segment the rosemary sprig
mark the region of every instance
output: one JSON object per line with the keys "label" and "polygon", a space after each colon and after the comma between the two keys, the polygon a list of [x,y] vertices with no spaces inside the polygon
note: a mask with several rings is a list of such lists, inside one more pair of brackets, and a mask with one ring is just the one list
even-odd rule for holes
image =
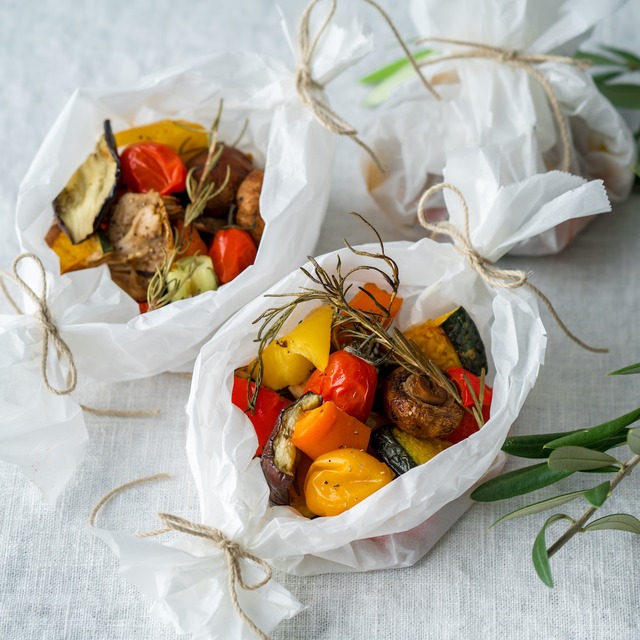
{"label": "rosemary sprig", "polygon": [[207,157],[200,177],[197,181],[194,175],[197,167],[192,167],[187,174],[186,183],[186,190],[189,202],[185,210],[184,224],[181,231],[174,236],[174,248],[165,254],[163,262],[156,270],[148,285],[147,296],[150,311],[164,306],[172,300],[175,289],[168,280],[168,276],[178,255],[182,252],[188,243],[185,230],[191,231],[190,225],[201,216],[210,200],[220,194],[226,188],[230,178],[230,168],[227,164],[225,178],[221,185],[217,187],[214,182],[207,183],[211,171],[217,166],[224,149],[224,144],[218,141],[219,126],[223,104],[221,99],[216,116],[213,121],[208,134],[209,140],[209,145]]}
{"label": "rosemary sprig", "polygon": [[[317,301],[334,308],[333,330],[338,336],[337,340],[348,338],[350,343],[346,349],[375,365],[386,363],[400,365],[417,375],[426,377],[445,390],[458,404],[463,405],[456,387],[434,363],[426,357],[416,344],[407,338],[396,328],[389,333],[383,323],[390,317],[392,305],[397,296],[400,284],[398,264],[386,253],[381,237],[373,226],[359,214],[352,213],[369,227],[375,235],[380,248],[379,252],[372,252],[356,249],[345,239],[345,245],[355,255],[384,263],[382,268],[373,264],[358,265],[343,273],[341,260],[338,255],[334,274],[330,274],[314,258],[309,257],[314,272],[300,268],[310,281],[320,288],[302,287],[295,293],[269,294],[269,297],[292,298],[285,304],[267,309],[253,323],[261,323],[255,341],[259,343],[257,358],[250,372],[250,377],[255,384],[249,401],[249,409],[254,410],[259,388],[262,382],[263,354],[265,348],[277,337],[286,321],[300,304]],[[371,294],[361,287],[356,287],[371,298],[378,311],[365,311],[352,307],[347,298],[354,285],[353,276],[361,271],[376,272],[390,286],[391,293],[388,305],[383,305]],[[382,351],[382,356],[376,357],[375,351]]]}

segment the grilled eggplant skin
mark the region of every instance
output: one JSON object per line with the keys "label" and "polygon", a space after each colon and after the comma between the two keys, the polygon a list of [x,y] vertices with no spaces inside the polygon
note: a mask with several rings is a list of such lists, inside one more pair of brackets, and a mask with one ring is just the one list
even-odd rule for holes
{"label": "grilled eggplant skin", "polygon": [[295,472],[299,456],[297,448],[290,442],[296,422],[304,412],[319,407],[323,402],[323,396],[309,392],[302,396],[294,403],[282,410],[271,435],[264,448],[261,458],[261,466],[270,490],[270,502],[275,505],[289,505],[290,501],[289,490],[295,478]]}
{"label": "grilled eggplant skin", "polygon": [[371,444],[374,450],[383,462],[387,464],[397,475],[401,475],[405,473],[416,466],[416,464],[408,453],[398,442],[393,435],[391,426],[385,425],[373,431],[371,435]]}
{"label": "grilled eggplant skin", "polygon": [[73,174],[65,186],[52,203],[55,217],[60,227],[74,244],[79,244],[94,233],[115,202],[120,180],[120,160],[109,120],[104,121],[104,133],[98,142],[94,151]]}

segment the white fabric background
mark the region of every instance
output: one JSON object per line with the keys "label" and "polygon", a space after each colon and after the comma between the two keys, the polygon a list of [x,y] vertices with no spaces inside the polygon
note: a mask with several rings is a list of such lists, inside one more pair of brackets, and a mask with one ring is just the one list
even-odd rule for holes
{"label": "white fabric background", "polygon": [[[504,512],[526,503],[524,498],[502,504],[474,506],[416,567],[365,574],[341,574],[302,578],[276,576],[308,609],[296,618],[281,625],[273,635],[275,640],[368,640],[379,638],[567,640],[640,636],[638,617],[639,541],[629,534],[606,532],[575,537],[551,562],[558,587],[550,591],[535,578],[529,554],[543,515],[487,529]],[[149,614],[149,601],[117,575],[117,563],[109,550],[87,530],[86,519],[94,503],[111,488],[136,477],[166,470],[175,475],[171,480],[121,495],[102,515],[103,524],[134,531],[155,528],[154,513],[160,510],[198,520],[197,499],[184,453],[184,407],[190,383],[181,377],[165,375],[149,380],[108,387],[80,381],[77,399],[95,407],[163,409],[160,418],[118,420],[86,416],[91,438],[84,461],[56,505],[48,505],[15,467],[0,465],[0,638],[23,640],[161,640],[177,638],[175,631]],[[0,0],[0,229],[0,266],[7,267],[18,250],[12,220],[18,186],[37,148],[60,109],[76,86],[110,87],[134,82],[139,76],[219,49],[244,47],[290,58],[273,4],[255,0],[197,1]],[[518,434],[590,426],[636,408],[640,402],[640,378],[606,378],[606,372],[640,360],[640,222],[638,193],[631,200],[592,224],[567,250],[557,257],[504,260],[505,266],[533,270],[533,282],[547,293],[568,325],[587,341],[611,347],[605,356],[585,353],[563,337],[549,318],[542,316],[549,329],[548,361],[513,430]],[[339,143],[334,194],[317,252],[335,249],[346,234],[355,242],[369,239],[343,214],[355,209],[367,215],[389,240],[396,238],[367,198],[357,194],[353,176],[361,153],[350,141]],[[363,2],[363,15],[380,34],[381,58],[363,62],[328,89],[339,112],[357,123],[366,115],[357,105],[363,93],[354,88],[354,79],[395,54],[379,18]],[[603,508],[604,513],[626,511],[640,515],[637,477],[626,481]],[[409,22],[389,0],[383,3],[409,37]],[[582,505],[569,505],[565,511],[577,516]]]}

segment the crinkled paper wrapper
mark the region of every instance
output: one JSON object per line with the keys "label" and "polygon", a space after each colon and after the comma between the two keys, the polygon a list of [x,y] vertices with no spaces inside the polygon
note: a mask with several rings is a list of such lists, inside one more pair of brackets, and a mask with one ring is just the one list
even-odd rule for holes
{"label": "crinkled paper wrapper", "polygon": [[[151,376],[166,371],[190,371],[201,346],[226,319],[291,270],[303,263],[315,247],[328,202],[334,150],[334,136],[321,126],[296,95],[293,71],[281,62],[251,53],[218,53],[185,68],[146,78],[134,89],[104,93],[79,91],[73,95],[45,140],[20,188],[17,212],[17,230],[22,249],[39,255],[48,273],[48,305],[60,334],[72,351],[79,378],[89,377],[107,383]],[[230,142],[238,137],[246,121],[249,125],[238,146],[254,156],[255,165],[266,169],[259,205],[266,225],[255,262],[228,285],[142,315],[136,302],[112,281],[107,265],[60,275],[58,257],[43,240],[54,218],[51,203],[73,172],[93,150],[106,118],[111,120],[114,132],[166,118],[194,121],[210,126],[222,99],[224,103],[219,139]],[[43,335],[33,317],[26,315],[20,318],[1,317],[0,340],[5,343],[0,355],[0,458],[18,464],[50,498],[55,498],[74,469],[87,436],[79,405],[69,397],[48,396],[39,374]],[[318,47],[313,75],[325,84],[368,51],[371,42],[356,24],[345,29],[332,24]],[[24,261],[20,268],[29,283],[40,282],[37,272]],[[50,376],[63,378],[59,365],[52,356]]]}
{"label": "crinkled paper wrapper", "polygon": [[[236,314],[204,347],[196,363],[188,407],[189,419],[187,450],[200,497],[202,522],[215,527],[276,567],[298,575],[340,571],[361,571],[411,565],[424,555],[470,504],[469,491],[484,477],[500,470],[500,448],[538,375],[547,342],[534,295],[527,289],[496,289],[487,285],[452,246],[424,239],[417,243],[396,242],[385,245],[386,253],[398,263],[404,303],[395,323],[402,329],[463,305],[476,322],[487,350],[489,364],[488,383],[494,388],[490,419],[480,431],[398,478],[340,516],[306,519],[291,507],[269,506],[268,488],[255,452],[258,440],[247,416],[230,402],[234,370],[252,361],[257,352],[255,319],[267,309],[285,301],[281,298],[260,297]],[[207,640],[250,638],[251,634],[231,612],[226,573],[219,550],[193,539],[181,539],[179,550],[101,530],[97,533],[120,555],[122,571],[157,600],[156,609],[179,630]],[[494,156],[478,152],[454,158],[446,174],[485,215],[482,225],[472,223],[472,240],[493,261],[508,251],[515,242],[545,230],[563,219],[609,209],[602,183],[586,183],[580,178],[554,171],[501,189],[496,180],[499,162]],[[300,608],[273,580],[259,590],[239,593],[247,614],[267,632]],[[344,249],[318,258],[319,263],[332,274],[339,256],[345,273],[352,266],[373,262]],[[303,272],[295,271],[269,290],[270,294],[288,293],[310,284]],[[311,307],[298,308],[282,329],[285,333],[306,315]],[[458,201],[446,195],[452,220],[463,223]],[[376,278],[372,271],[356,273],[357,285]],[[357,248],[377,253],[380,245],[372,244]],[[485,220],[506,222],[503,226],[484,224]]]}
{"label": "crinkled paper wrapper", "polygon": [[[548,97],[539,82],[526,71],[495,60],[467,59],[447,61],[422,68],[443,100],[434,99],[416,77],[399,89],[388,103],[375,110],[361,132],[388,170],[384,175],[367,158],[361,168],[368,190],[383,210],[397,225],[402,238],[417,239],[425,235],[417,220],[416,205],[425,189],[442,180],[442,169],[450,152],[481,147],[496,151],[503,158],[501,181],[508,183],[559,167],[564,152]],[[509,0],[505,2],[458,0],[412,0],[410,8],[418,34],[464,40],[529,53],[574,55],[580,40],[594,25],[621,5],[623,0],[608,0],[586,3],[581,0]],[[614,106],[599,92],[588,72],[556,61],[535,65],[551,85],[569,129],[571,141],[571,172],[589,179],[603,179],[612,201],[626,199],[634,180],[633,167],[636,160],[636,144],[629,129]],[[542,255],[560,252],[588,223],[590,218],[571,219],[513,247],[512,254]],[[467,47],[457,47],[437,42],[423,44],[444,54],[466,51]],[[440,198],[430,203],[429,216],[436,219],[444,214]]]}

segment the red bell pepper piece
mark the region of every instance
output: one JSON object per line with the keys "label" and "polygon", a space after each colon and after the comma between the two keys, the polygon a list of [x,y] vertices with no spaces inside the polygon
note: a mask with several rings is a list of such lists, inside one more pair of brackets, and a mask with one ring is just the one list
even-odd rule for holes
{"label": "red bell pepper piece", "polygon": [[[452,381],[456,384],[464,407],[472,407],[475,405],[472,394],[469,388],[470,384],[477,399],[480,399],[480,379],[472,373],[463,368],[452,368],[447,370],[447,374]],[[454,431],[443,438],[449,442],[456,443],[468,437],[479,430],[477,422],[472,413],[467,413],[464,417],[461,423]],[[490,414],[490,407],[492,399],[492,388],[485,384],[482,402],[482,415],[485,423],[489,420]]]}
{"label": "red bell pepper piece", "polygon": [[[267,387],[260,387],[257,398],[255,410],[252,414],[248,407],[248,380],[234,376],[234,383],[232,391],[232,400],[233,404],[243,410],[252,423],[258,438],[258,446],[255,456],[261,455],[264,447],[270,436],[281,411],[292,402]],[[253,392],[253,382],[250,388]]]}

